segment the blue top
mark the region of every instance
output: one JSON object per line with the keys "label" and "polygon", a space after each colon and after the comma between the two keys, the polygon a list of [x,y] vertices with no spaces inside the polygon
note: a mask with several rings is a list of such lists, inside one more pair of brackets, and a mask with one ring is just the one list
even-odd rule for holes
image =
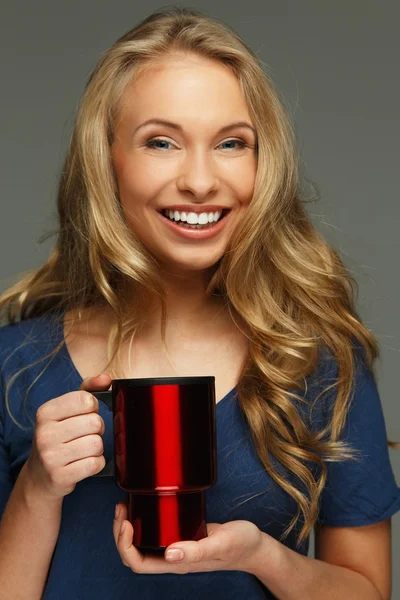
{"label": "blue top", "polygon": [[[123,565],[115,545],[112,530],[115,505],[127,496],[110,477],[93,477],[79,482],[73,492],[64,498],[61,526],[42,600],[110,600],[203,599],[256,600],[274,597],[255,576],[241,571],[222,571],[187,574],[136,574]],[[355,395],[342,436],[363,453],[359,462],[327,463],[329,473],[327,483],[322,495],[319,518],[322,523],[335,526],[361,526],[381,521],[390,517],[400,509],[400,490],[396,484],[388,454],[385,425],[380,399],[373,375],[359,362],[355,383]],[[240,519],[252,521],[263,531],[278,539],[296,512],[296,502],[271,479],[254,452],[248,428],[239,407],[235,387],[217,405],[217,483],[206,492],[207,521],[220,523]],[[23,430],[14,423],[6,409],[4,399],[5,384],[15,372],[48,354],[63,338],[62,322],[42,317],[0,327],[0,516],[3,511],[17,476],[30,451],[33,429]],[[26,426],[30,423],[24,414],[23,401],[27,391],[27,407],[34,422],[37,407],[53,398],[78,389],[82,382],[65,345],[37,381],[33,382],[49,361],[30,367],[14,381],[10,394],[11,411],[18,421]],[[311,399],[333,379],[336,367],[332,356],[321,357],[317,377],[309,377],[307,383],[307,398]],[[112,412],[100,401],[100,414],[105,421],[104,448],[107,461],[112,457]],[[326,423],[333,396],[328,393],[319,403],[308,423],[311,428]],[[308,540],[298,549],[295,545],[295,538],[302,525],[302,520],[283,543],[306,556],[308,552]],[[271,457],[275,465],[282,470],[282,466]]]}

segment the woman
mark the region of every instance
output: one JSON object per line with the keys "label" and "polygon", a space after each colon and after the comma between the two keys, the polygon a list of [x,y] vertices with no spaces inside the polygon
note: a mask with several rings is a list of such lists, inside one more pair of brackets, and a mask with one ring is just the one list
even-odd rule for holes
{"label": "woman", "polygon": [[[0,300],[8,322],[0,331],[2,378],[1,459],[0,598],[58,599],[83,598],[287,598],[390,598],[390,518],[400,507],[400,494],[390,466],[383,415],[372,367],[379,345],[355,311],[352,280],[334,250],[316,232],[303,209],[292,130],[272,84],[253,52],[227,27],[195,11],[178,8],[156,12],[117,41],[96,66],[82,97],[58,193],[60,228],[57,244],[47,263],[5,292]],[[207,493],[208,538],[172,544],[163,557],[141,555],[132,544],[133,527],[126,519],[126,497],[110,477],[97,477],[111,453],[111,412],[89,392],[109,389],[111,377],[175,376],[214,375],[216,379],[218,455],[218,481]],[[307,557],[309,534],[315,528],[316,558]],[[184,559],[169,552],[183,549]]]}

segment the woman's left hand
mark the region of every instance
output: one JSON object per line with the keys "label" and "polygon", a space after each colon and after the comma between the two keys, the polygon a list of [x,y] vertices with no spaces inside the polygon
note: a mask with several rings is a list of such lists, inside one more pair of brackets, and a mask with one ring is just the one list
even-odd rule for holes
{"label": "woman's left hand", "polygon": [[[119,512],[118,517],[114,520],[113,531],[115,542],[123,563],[136,573],[151,574],[167,573],[184,574],[192,572],[199,572],[223,570],[239,570],[244,571],[254,565],[254,557],[261,545],[263,534],[259,528],[251,522],[243,520],[232,521],[223,524],[213,523],[207,524],[208,536],[198,541],[187,541],[174,543],[167,547],[163,557],[146,554],[142,554],[132,543],[133,537],[133,526],[127,519],[127,507],[125,503],[118,503]],[[181,549],[184,553],[184,558],[180,560],[171,560],[168,556],[168,552],[174,549]]]}

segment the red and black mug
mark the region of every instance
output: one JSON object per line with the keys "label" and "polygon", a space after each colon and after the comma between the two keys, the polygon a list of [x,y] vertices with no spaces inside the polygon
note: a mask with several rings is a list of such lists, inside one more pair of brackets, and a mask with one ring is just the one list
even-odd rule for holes
{"label": "red and black mug", "polygon": [[118,486],[129,494],[128,517],[134,528],[133,544],[140,550],[163,551],[170,544],[178,541],[202,539],[207,536],[206,521],[205,491],[216,483],[216,427],[215,376],[194,377],[168,377],[117,379],[112,380],[112,389],[105,392],[93,392],[94,396],[105,403],[113,412],[114,457],[97,476],[113,475]]}

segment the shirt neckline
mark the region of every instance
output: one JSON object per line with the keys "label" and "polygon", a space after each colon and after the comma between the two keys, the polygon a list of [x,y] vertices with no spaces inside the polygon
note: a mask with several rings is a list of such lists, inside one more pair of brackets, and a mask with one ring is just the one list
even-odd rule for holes
{"label": "shirt neckline", "polygon": [[[74,376],[78,383],[77,386],[79,388],[83,380],[81,375],[76,367],[74,362],[71,356],[67,345],[64,336],[64,314],[62,314],[61,319],[59,330],[60,337],[59,342],[64,341],[61,351],[63,353],[64,359],[66,359],[69,364]],[[236,395],[237,391],[237,386],[235,386],[230,390],[228,391],[226,395],[219,400],[216,404],[217,411],[219,406],[225,404]]]}

